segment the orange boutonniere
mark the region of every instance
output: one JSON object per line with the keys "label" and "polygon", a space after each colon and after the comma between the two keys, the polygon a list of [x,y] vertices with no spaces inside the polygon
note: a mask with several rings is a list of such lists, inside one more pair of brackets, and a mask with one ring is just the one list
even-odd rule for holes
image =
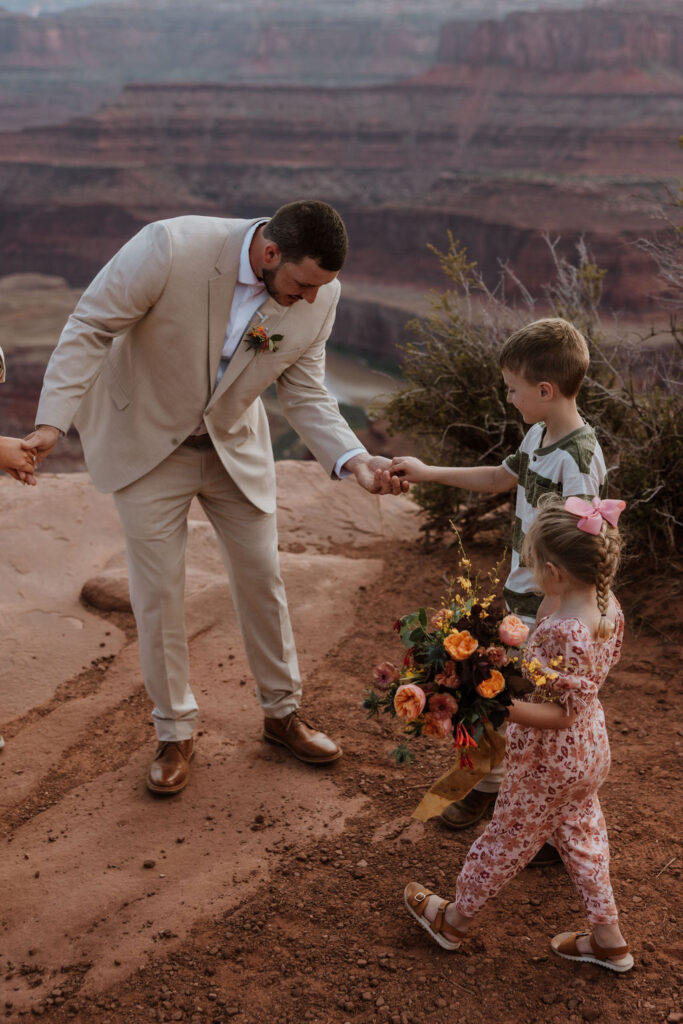
{"label": "orange boutonniere", "polygon": [[259,352],[265,351],[276,352],[279,347],[278,342],[282,341],[284,336],[281,334],[274,334],[269,336],[264,327],[259,325],[251,328],[245,335],[245,340],[249,348]]}

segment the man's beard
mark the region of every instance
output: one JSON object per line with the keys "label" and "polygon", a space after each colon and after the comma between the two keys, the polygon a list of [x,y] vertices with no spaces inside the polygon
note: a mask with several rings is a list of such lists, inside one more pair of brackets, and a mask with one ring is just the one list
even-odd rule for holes
{"label": "man's beard", "polygon": [[278,293],[276,289],[275,283],[277,275],[277,269],[272,269],[263,267],[261,271],[261,278],[270,296],[278,302]]}

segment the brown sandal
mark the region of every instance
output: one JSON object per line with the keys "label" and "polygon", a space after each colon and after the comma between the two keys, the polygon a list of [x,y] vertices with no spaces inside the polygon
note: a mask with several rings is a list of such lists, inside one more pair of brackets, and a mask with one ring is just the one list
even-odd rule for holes
{"label": "brown sandal", "polygon": [[[423,916],[430,896],[437,894],[415,882],[410,882],[404,890],[404,901],[409,912],[441,947],[448,950],[455,950],[459,948],[462,940],[466,937],[466,933],[460,931],[445,921],[445,911],[450,902],[442,898],[435,918],[431,923]],[[445,936],[446,929],[449,933],[458,937],[458,941],[454,942]]]}
{"label": "brown sandal", "polygon": [[[611,949],[607,949],[600,946],[595,939],[592,933],[582,932],[566,932],[555,936],[551,941],[551,947],[558,956],[578,962],[587,962],[596,964],[618,972],[626,972],[634,966],[634,961],[628,944]],[[581,952],[578,948],[576,938],[588,935],[593,954]],[[621,959],[614,960],[614,956]]]}

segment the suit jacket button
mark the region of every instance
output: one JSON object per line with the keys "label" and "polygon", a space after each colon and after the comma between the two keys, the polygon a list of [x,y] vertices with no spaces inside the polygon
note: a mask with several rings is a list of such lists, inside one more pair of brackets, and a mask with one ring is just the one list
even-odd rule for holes
{"label": "suit jacket button", "polygon": [[173,437],[172,439],[171,437],[171,443],[176,446],[180,443],[177,438]]}

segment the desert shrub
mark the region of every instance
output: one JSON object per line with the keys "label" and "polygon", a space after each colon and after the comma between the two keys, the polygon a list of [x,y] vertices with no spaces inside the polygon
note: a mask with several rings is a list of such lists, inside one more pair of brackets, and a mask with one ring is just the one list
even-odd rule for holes
{"label": "desert shrub", "polygon": [[[412,434],[424,460],[432,464],[455,465],[496,464],[517,447],[526,429],[516,411],[507,405],[497,356],[503,343],[515,329],[541,315],[560,316],[572,321],[585,335],[591,355],[590,369],[578,397],[579,409],[598,434],[609,470],[608,492],[628,502],[629,549],[654,562],[675,557],[682,523],[683,469],[683,396],[680,389],[681,341],[674,319],[664,335],[639,339],[620,337],[618,323],[608,340],[598,316],[604,273],[592,260],[584,243],[579,244],[573,262],[560,252],[558,244],[547,239],[555,276],[542,292],[543,315],[523,283],[505,266],[498,287],[490,291],[464,249],[450,236],[446,253],[433,249],[451,285],[444,293],[434,293],[428,317],[408,324],[413,337],[403,348],[402,374],[405,383],[383,410],[393,431]],[[510,494],[478,495],[430,483],[415,488],[416,499],[425,512],[427,530],[445,530],[452,520],[465,536],[479,530],[483,522],[509,512]]]}

